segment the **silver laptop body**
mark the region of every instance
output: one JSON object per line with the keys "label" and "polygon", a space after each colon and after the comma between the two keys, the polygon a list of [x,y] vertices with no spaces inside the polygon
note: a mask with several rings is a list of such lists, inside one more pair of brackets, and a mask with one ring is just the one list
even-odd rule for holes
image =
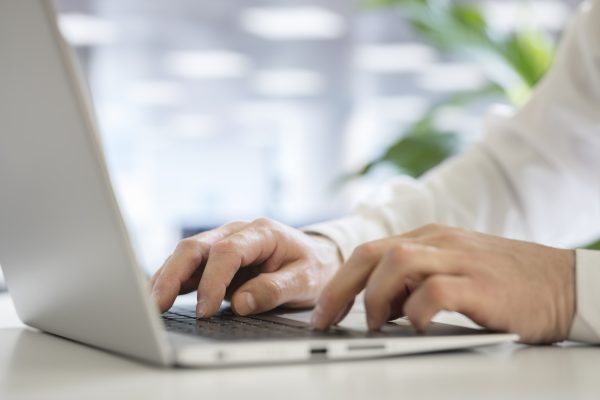
{"label": "silver laptop body", "polygon": [[[397,326],[405,332],[401,335],[370,335],[364,332],[353,336],[317,336],[306,339],[225,340],[168,332],[155,305],[148,295],[146,279],[138,266],[112,190],[97,133],[90,100],[70,50],[59,33],[54,10],[47,0],[0,0],[0,260],[18,315],[29,326],[88,345],[160,365],[208,366],[357,358],[462,348],[516,340],[516,335],[490,333],[446,327],[447,335],[407,335],[408,324],[401,321]],[[282,317],[307,320],[307,312]],[[351,315],[349,319],[363,319],[359,312]],[[280,314],[272,313],[264,318],[282,318]]]}

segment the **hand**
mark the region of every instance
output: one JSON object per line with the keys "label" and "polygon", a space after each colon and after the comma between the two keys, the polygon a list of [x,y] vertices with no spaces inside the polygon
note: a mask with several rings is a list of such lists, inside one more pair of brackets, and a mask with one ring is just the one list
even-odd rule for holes
{"label": "hand", "polygon": [[406,234],[365,244],[358,247],[345,265],[341,267],[321,295],[313,314],[313,325],[320,330],[338,323],[346,314],[356,295],[364,288],[364,300],[369,328],[377,331],[386,321],[406,315],[419,332],[425,330],[436,313],[442,310],[461,312],[486,328],[520,334],[521,341],[528,343],[550,343],[567,339],[575,311],[574,252],[437,225],[429,225]]}
{"label": "hand", "polygon": [[281,305],[300,308],[313,307],[322,289],[331,278],[341,263],[338,247],[327,238],[307,234],[282,224],[265,219],[259,219],[251,223],[233,222],[216,229],[182,240],[173,253],[155,274],[150,282],[153,295],[159,305],[161,312],[168,310],[173,304],[177,295],[198,289],[198,302],[196,310],[198,317],[209,317],[215,314],[225,298],[230,299],[233,311],[240,315],[254,314],[270,310]]}

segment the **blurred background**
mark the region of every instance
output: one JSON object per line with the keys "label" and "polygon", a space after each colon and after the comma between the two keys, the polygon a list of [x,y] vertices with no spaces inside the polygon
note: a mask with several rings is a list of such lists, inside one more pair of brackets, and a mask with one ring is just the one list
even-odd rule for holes
{"label": "blurred background", "polygon": [[181,237],[236,219],[250,220],[264,215],[298,227],[342,215],[383,180],[400,173],[417,176],[480,138],[484,111],[493,103],[520,104],[551,62],[556,40],[577,1],[540,0],[526,1],[276,0],[57,0],[61,29],[76,52],[89,83],[113,180],[142,264],[149,273],[159,267]]}

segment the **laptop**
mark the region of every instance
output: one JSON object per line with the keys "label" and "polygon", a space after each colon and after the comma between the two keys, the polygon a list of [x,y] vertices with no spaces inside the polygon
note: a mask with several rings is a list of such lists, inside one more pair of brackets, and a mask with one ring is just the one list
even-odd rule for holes
{"label": "laptop", "polygon": [[343,324],[325,332],[313,331],[308,323],[309,311],[293,312],[282,310],[250,317],[236,317],[225,303],[218,315],[210,319],[196,320],[193,306],[177,306],[161,315],[150,297],[147,278],[139,268],[111,186],[88,93],[69,47],[60,35],[51,2],[42,0],[0,1],[0,261],[17,313],[24,323],[45,332],[128,357],[163,366],[210,367],[250,364],[300,362],[366,358],[464,348],[517,340],[518,336],[434,323],[425,333],[416,333],[407,321],[402,319],[386,324],[381,332],[368,332],[362,311],[354,310]]}

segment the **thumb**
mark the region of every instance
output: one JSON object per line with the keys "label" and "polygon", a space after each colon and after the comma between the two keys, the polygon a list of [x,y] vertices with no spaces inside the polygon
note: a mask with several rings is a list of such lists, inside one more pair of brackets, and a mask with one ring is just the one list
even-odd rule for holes
{"label": "thumb", "polygon": [[265,312],[292,301],[296,302],[303,299],[309,291],[307,287],[303,287],[304,279],[299,279],[299,271],[295,268],[288,268],[268,273],[263,273],[248,281],[236,290],[231,299],[231,307],[236,314],[243,316]]}

